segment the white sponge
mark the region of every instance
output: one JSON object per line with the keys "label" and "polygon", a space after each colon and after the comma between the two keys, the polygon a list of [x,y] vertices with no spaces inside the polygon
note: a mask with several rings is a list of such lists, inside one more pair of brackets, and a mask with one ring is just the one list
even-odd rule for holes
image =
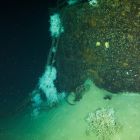
{"label": "white sponge", "polygon": [[51,36],[53,37],[57,37],[61,34],[60,33],[64,32],[64,27],[63,29],[62,23],[60,19],[60,15],[57,13],[53,14],[55,15],[50,16],[50,28]]}
{"label": "white sponge", "polygon": [[54,106],[52,105],[58,103],[58,99],[57,90],[55,86],[54,85],[54,81],[56,78],[56,71],[55,67],[49,66],[47,66],[47,68],[42,76],[39,81],[39,89],[41,89],[45,94],[47,98],[47,102],[49,106]]}

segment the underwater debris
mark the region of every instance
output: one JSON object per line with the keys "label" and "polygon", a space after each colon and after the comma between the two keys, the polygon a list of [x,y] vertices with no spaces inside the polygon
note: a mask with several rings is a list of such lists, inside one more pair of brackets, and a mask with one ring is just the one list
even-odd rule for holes
{"label": "underwater debris", "polygon": [[84,83],[86,84],[83,84],[78,87],[77,87],[75,92],[71,92],[67,97],[66,99],[67,103],[71,105],[75,105],[77,102],[81,100],[85,93],[86,92],[90,89],[90,85],[88,83]]}
{"label": "underwater debris", "polygon": [[102,98],[106,100],[111,100],[112,99],[112,95],[106,95]]}
{"label": "underwater debris", "polygon": [[76,103],[75,99],[76,97],[75,92],[74,94],[73,92],[69,94],[66,99],[67,103],[71,105],[75,105]]}

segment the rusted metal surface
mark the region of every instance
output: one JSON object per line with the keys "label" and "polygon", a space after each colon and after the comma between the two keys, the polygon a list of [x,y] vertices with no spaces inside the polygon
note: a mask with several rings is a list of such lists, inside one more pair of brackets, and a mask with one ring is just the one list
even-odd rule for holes
{"label": "rusted metal surface", "polygon": [[97,7],[93,7],[86,3],[81,3],[63,8],[62,10],[63,14],[62,20],[65,31],[61,36],[59,42],[56,57],[56,65],[58,72],[58,77],[56,83],[59,90],[64,90],[69,92],[74,91],[88,78],[92,79],[96,85],[109,91],[114,92],[126,91],[131,92],[140,92],[140,3],[136,0],[100,0]]}

